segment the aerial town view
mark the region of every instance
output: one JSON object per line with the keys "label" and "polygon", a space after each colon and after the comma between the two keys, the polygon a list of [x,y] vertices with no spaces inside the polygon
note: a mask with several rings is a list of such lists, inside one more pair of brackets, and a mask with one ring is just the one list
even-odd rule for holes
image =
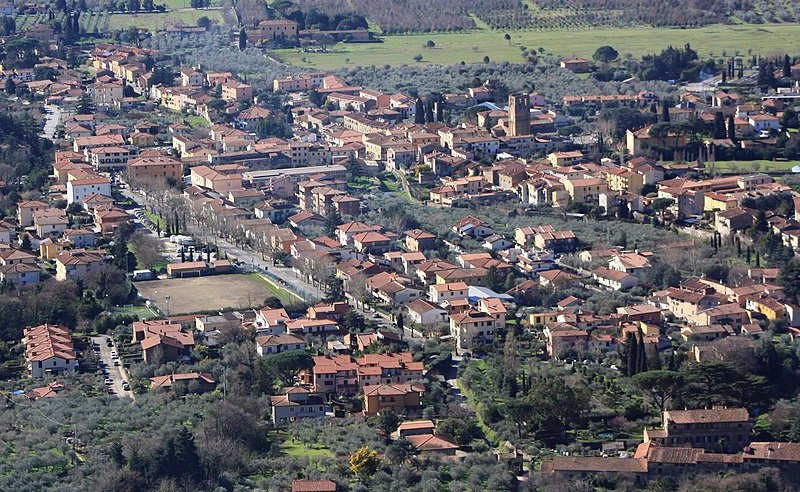
{"label": "aerial town view", "polygon": [[800,1],[779,0],[0,0],[0,491],[194,492],[199,491],[385,492],[798,491],[800,482]]}

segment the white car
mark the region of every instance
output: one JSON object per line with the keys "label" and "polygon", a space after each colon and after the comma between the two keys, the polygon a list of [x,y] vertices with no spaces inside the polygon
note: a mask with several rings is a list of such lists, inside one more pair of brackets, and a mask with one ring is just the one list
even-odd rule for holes
{"label": "white car", "polygon": [[113,380],[109,378],[106,378],[104,381],[105,385],[109,385],[107,386],[113,385]]}

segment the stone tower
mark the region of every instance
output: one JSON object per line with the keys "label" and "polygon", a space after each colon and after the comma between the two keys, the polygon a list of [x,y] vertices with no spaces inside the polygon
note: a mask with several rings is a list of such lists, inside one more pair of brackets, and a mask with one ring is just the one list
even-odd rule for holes
{"label": "stone tower", "polygon": [[524,93],[516,93],[509,96],[508,109],[509,113],[508,136],[517,136],[528,135],[531,133],[530,118],[530,99],[528,94]]}

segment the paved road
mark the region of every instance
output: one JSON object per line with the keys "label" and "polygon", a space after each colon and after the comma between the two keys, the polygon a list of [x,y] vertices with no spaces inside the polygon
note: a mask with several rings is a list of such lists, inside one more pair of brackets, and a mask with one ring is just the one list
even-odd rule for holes
{"label": "paved road", "polygon": [[[291,285],[303,295],[304,300],[309,301],[323,299],[326,295],[319,288],[297,277],[292,269],[280,266],[272,265],[271,260],[262,260],[261,255],[256,252],[244,249],[224,239],[216,237],[215,240],[217,247],[228,255],[237,259],[240,263],[264,269],[287,284]],[[149,205],[149,200],[140,194],[133,193],[128,189],[123,189],[121,193],[141,206]],[[200,228],[192,224],[187,224],[188,233],[196,237],[200,236]],[[207,235],[207,230],[202,232]]]}
{"label": "paved road", "polygon": [[112,350],[116,350],[116,346],[108,347],[105,336],[92,337],[92,342],[100,345],[99,359],[103,361],[109,373],[109,377],[113,380],[113,385],[114,393],[117,397],[122,398],[128,397],[135,400],[134,394],[130,391],[123,390],[122,385],[122,380],[129,380],[121,361],[119,366],[115,366],[111,354]]}
{"label": "paved road", "polygon": [[45,124],[43,132],[46,137],[51,140],[54,140],[56,131],[61,119],[61,110],[58,106],[48,105],[44,105],[45,117]]}

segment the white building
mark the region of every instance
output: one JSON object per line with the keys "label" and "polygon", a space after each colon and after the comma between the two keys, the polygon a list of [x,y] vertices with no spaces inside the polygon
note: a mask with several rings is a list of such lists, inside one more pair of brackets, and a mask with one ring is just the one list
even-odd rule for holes
{"label": "white building", "polygon": [[67,204],[80,203],[82,199],[91,195],[95,194],[107,196],[111,196],[111,184],[108,178],[96,176],[71,180],[67,182]]}

